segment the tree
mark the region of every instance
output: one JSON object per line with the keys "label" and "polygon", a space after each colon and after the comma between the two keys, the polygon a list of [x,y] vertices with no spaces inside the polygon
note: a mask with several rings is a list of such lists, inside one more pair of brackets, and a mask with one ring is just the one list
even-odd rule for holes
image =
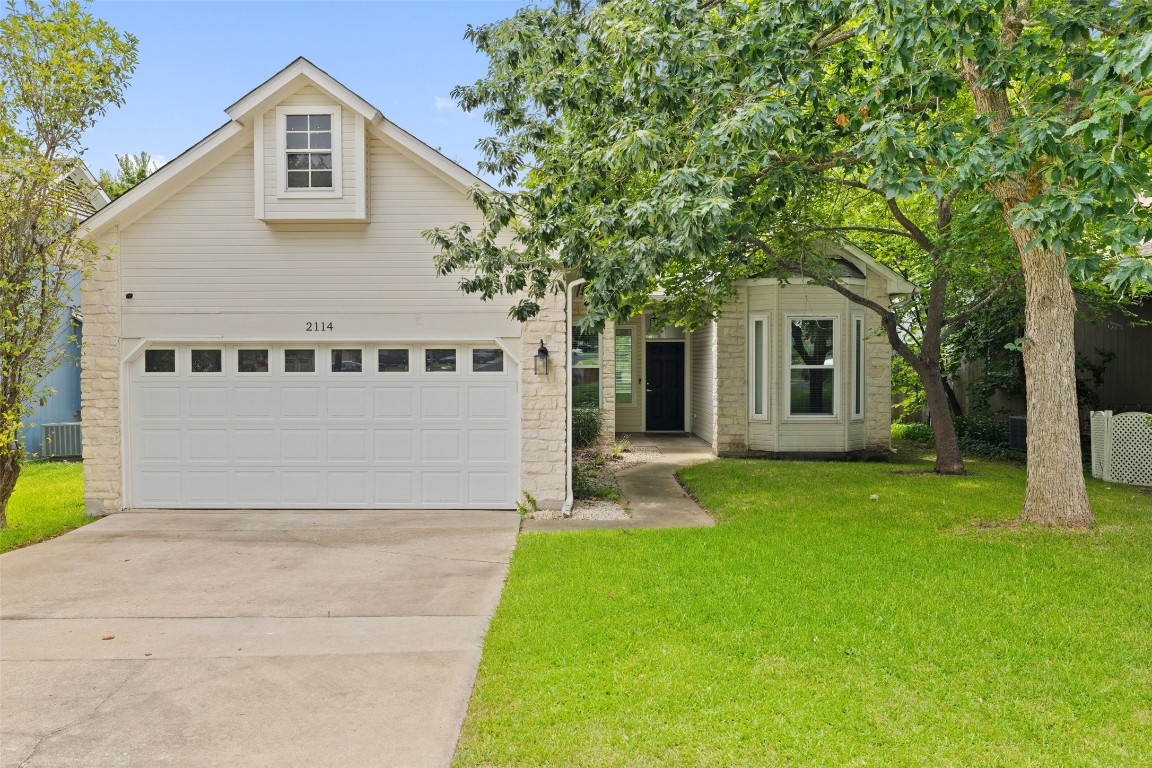
{"label": "tree", "polygon": [[80,223],[70,199],[77,191],[68,177],[79,161],[81,136],[111,104],[121,104],[125,87],[136,61],[136,41],[88,13],[77,1],[53,0],[43,5],[30,0],[21,5],[9,0],[6,14],[0,21],[0,149],[3,159],[0,190],[0,253],[3,259],[0,286],[0,524],[6,525],[6,510],[25,458],[19,435],[42,378],[55,367],[60,355],[54,342],[64,306],[68,276],[96,259],[96,248],[80,239]]}
{"label": "tree", "polygon": [[[528,317],[567,271],[584,278],[591,323],[631,315],[658,285],[672,298],[665,308],[688,327],[714,315],[731,293],[731,279],[749,275],[801,273],[878,312],[893,337],[884,308],[846,293],[803,237],[805,192],[814,176],[880,196],[905,233],[920,239],[904,205],[921,195],[950,211],[961,198],[971,210],[999,215],[1018,255],[1028,297],[1024,356],[1029,375],[1029,478],[1022,519],[1045,524],[1090,525],[1093,519],[1084,490],[1075,407],[1069,270],[1092,271],[1111,254],[1116,288],[1152,279],[1152,261],[1134,255],[1136,244],[1150,235],[1149,212],[1134,202],[1148,188],[1152,105],[1146,85],[1152,65],[1152,10],[1146,2],[1113,5],[1054,0],[1034,7],[1029,0],[830,0],[761,2],[610,0],[593,4],[567,0],[467,32],[490,61],[486,77],[454,94],[466,110],[483,109],[497,135],[480,143],[485,169],[517,192],[472,193],[485,223],[476,231],[464,226],[428,233],[439,249],[442,272],[468,271],[461,288],[478,294],[521,293],[513,316]],[[947,266],[953,251],[923,242]]]}
{"label": "tree", "polygon": [[156,163],[146,151],[142,151],[137,155],[116,155],[117,167],[115,174],[105,170],[100,171],[98,181],[99,185],[110,198],[114,200],[141,182],[157,168]]}

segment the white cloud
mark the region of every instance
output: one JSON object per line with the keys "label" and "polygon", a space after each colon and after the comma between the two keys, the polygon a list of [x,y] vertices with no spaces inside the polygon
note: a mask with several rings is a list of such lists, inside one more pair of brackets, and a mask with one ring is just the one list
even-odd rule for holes
{"label": "white cloud", "polygon": [[443,113],[443,112],[456,109],[456,104],[452,99],[440,96],[436,96],[434,99],[434,105],[437,111]]}

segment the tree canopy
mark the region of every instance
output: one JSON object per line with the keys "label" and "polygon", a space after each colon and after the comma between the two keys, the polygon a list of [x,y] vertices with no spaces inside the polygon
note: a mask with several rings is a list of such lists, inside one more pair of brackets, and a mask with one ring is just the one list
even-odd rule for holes
{"label": "tree canopy", "polygon": [[71,174],[79,164],[81,135],[113,104],[119,104],[136,62],[136,40],[91,15],[80,3],[56,0],[44,4],[9,0],[6,15],[0,19],[0,154],[3,158],[0,189],[0,444],[0,526],[5,522],[4,510],[25,458],[19,436],[23,421],[35,401],[40,381],[60,361],[57,333],[66,299],[68,278],[96,258],[95,247],[80,238],[80,213],[75,204],[76,193],[84,194]]}
{"label": "tree canopy", "polygon": [[1062,394],[1072,366],[1070,271],[1087,274],[1108,265],[1108,280],[1118,290],[1152,279],[1152,262],[1135,251],[1152,233],[1152,215],[1136,201],[1148,193],[1152,128],[1152,6],[1146,1],[1104,5],[1073,0],[818,0],[809,3],[641,0],[562,1],[524,9],[508,20],[468,30],[468,36],[490,60],[486,77],[453,93],[466,110],[482,110],[496,134],[481,143],[484,170],[497,175],[510,192],[473,192],[486,224],[431,231],[443,272],[468,271],[461,288],[481,295],[520,294],[514,316],[528,317],[567,274],[584,278],[590,325],[627,317],[646,305],[657,286],[670,298],[660,309],[677,323],[693,327],[719,312],[739,277],[801,273],[836,289],[834,277],[814,246],[808,201],[828,184],[871,191],[884,199],[899,227],[945,267],[962,251],[935,243],[904,211],[904,203],[920,195],[948,208],[961,199],[967,211],[1002,216],[1020,257],[1031,310],[1024,348],[1026,364],[1049,372],[1058,385],[1029,394],[1036,446],[1030,471],[1072,502],[1061,503],[1030,480],[1026,517],[1047,522],[1091,522],[1082,480],[1066,488],[1055,479],[1080,473],[1074,403]]}

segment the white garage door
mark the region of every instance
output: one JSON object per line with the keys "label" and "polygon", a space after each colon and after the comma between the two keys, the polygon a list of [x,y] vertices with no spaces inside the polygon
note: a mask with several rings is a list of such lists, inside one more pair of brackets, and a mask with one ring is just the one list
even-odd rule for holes
{"label": "white garage door", "polygon": [[422,345],[308,344],[152,345],[131,365],[129,458],[134,508],[512,508],[517,494],[519,413],[515,365],[497,346],[439,342]]}

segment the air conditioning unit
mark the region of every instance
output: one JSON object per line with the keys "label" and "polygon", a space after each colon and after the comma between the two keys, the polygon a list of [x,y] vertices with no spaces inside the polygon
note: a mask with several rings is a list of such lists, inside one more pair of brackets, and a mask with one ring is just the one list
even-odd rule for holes
{"label": "air conditioning unit", "polygon": [[80,422],[42,424],[41,449],[40,454],[42,458],[80,458],[82,454],[82,435]]}
{"label": "air conditioning unit", "polygon": [[1009,418],[1008,428],[1008,437],[1009,447],[1015,450],[1023,451],[1027,451],[1027,420],[1025,416],[1014,416]]}

